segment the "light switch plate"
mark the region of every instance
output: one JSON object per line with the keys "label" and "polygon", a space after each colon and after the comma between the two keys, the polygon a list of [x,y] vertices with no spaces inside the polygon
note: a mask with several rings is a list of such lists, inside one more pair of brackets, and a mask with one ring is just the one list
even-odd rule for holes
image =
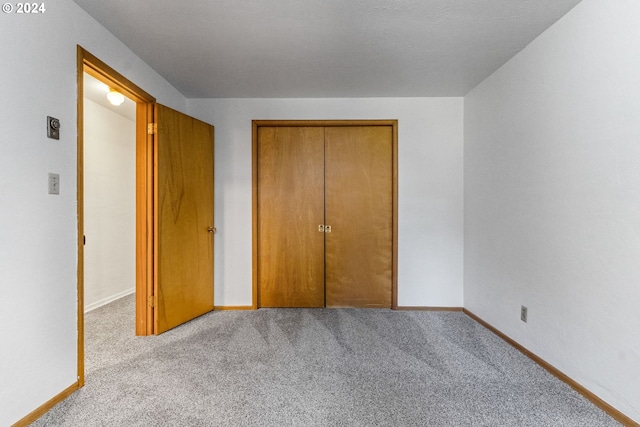
{"label": "light switch plate", "polygon": [[60,179],[59,174],[49,173],[48,176],[48,193],[50,194],[59,195],[60,187]]}

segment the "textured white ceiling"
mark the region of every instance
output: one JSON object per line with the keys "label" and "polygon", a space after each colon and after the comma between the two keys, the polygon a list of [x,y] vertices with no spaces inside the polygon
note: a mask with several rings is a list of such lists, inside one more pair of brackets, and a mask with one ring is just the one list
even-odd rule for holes
{"label": "textured white ceiling", "polygon": [[254,97],[346,97],[463,96],[577,4],[580,0],[194,0],[187,1],[165,0],[74,0],[82,7],[189,98]]}

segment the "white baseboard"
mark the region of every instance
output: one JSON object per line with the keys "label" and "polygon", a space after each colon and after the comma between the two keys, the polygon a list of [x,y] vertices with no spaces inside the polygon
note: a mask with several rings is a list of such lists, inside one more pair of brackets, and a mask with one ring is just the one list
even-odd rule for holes
{"label": "white baseboard", "polygon": [[126,290],[110,296],[102,299],[96,302],[86,305],[84,312],[87,313],[93,310],[112,302],[116,300],[135,293],[135,288],[131,288]]}

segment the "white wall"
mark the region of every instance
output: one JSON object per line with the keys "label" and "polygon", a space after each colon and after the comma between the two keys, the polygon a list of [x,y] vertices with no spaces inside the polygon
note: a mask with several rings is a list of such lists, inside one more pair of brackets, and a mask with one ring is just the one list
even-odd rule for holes
{"label": "white wall", "polygon": [[189,114],[215,125],[216,162],[215,219],[218,230],[215,239],[215,305],[252,305],[252,188],[251,119],[399,119],[399,249],[398,304],[405,306],[462,306],[462,265],[463,261],[462,244],[462,179],[463,105],[462,98],[368,98],[364,99],[189,99]]}
{"label": "white wall", "polygon": [[[178,110],[185,111],[186,99],[135,55],[70,0],[46,3],[47,11],[41,15],[2,14],[0,28],[2,65],[0,69],[0,116],[2,120],[0,177],[0,310],[0,425],[11,425],[76,381],[77,352],[76,316],[77,302],[76,117],[76,45],[80,44],[164,103]],[[46,138],[46,115],[58,117],[61,121],[61,139],[56,141]],[[47,176],[49,172],[59,173],[61,189],[59,196],[47,195]]]}
{"label": "white wall", "polygon": [[136,225],[136,146],[135,119],[125,117],[84,97],[84,233],[87,239],[84,249],[84,294],[85,310],[89,311],[135,291]]}
{"label": "white wall", "polygon": [[[640,422],[640,188],[640,2],[635,0],[585,0],[465,97],[465,307],[526,347],[629,416]],[[529,319],[527,325],[519,320],[520,305],[529,306]]]}

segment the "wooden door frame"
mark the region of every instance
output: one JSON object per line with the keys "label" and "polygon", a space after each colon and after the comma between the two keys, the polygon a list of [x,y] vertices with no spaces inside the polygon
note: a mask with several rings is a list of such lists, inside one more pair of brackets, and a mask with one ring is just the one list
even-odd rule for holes
{"label": "wooden door frame", "polygon": [[77,284],[78,302],[77,311],[78,327],[78,378],[79,386],[84,385],[84,137],[84,85],[83,81],[85,72],[124,94],[136,102],[136,277],[136,335],[149,335],[153,333],[152,308],[148,307],[147,300],[153,289],[154,269],[153,239],[154,233],[153,189],[154,153],[152,136],[147,134],[147,124],[152,122],[155,98],[153,97],[85,49],[78,45],[77,52],[77,202],[78,228],[77,242],[78,250]]}
{"label": "wooden door frame", "polygon": [[398,249],[398,120],[252,120],[252,251],[252,309],[258,309],[258,179],[258,127],[343,127],[366,126],[392,126],[392,268],[391,309],[397,309],[397,281]]}

